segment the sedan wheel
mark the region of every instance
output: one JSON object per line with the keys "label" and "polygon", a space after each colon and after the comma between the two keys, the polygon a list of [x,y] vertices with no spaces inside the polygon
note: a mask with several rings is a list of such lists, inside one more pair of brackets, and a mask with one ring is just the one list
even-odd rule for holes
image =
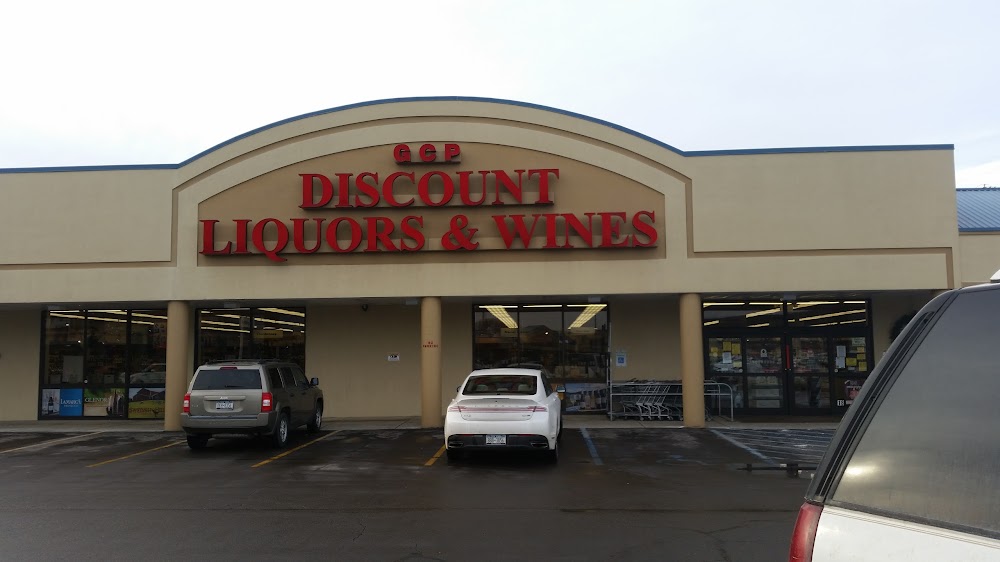
{"label": "sedan wheel", "polygon": [[559,454],[559,450],[558,439],[550,450],[546,451],[547,458],[549,462],[554,464],[558,462]]}
{"label": "sedan wheel", "polygon": [[272,445],[276,448],[282,448],[287,444],[289,435],[289,425],[288,414],[282,413],[279,418],[273,435],[272,436]]}

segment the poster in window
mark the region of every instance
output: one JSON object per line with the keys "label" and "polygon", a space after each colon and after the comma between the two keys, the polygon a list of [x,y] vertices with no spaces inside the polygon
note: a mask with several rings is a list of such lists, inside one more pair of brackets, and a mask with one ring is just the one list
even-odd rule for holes
{"label": "poster in window", "polygon": [[565,399],[564,403],[566,412],[601,412],[607,410],[607,385],[600,383],[565,383]]}
{"label": "poster in window", "polygon": [[82,416],[83,412],[83,390],[78,388],[76,389],[62,389],[59,395],[59,416],[64,417],[75,417]]}
{"label": "poster in window", "polygon": [[165,388],[161,387],[157,388],[133,388],[129,390],[129,394],[128,417],[135,419],[145,418],[146,419],[163,419],[165,406]]}
{"label": "poster in window", "polygon": [[124,388],[107,388],[91,389],[87,388],[83,394],[83,416],[88,417],[124,417],[125,413],[126,394]]}
{"label": "poster in window", "polygon": [[42,389],[41,406],[41,417],[52,417],[59,416],[60,410],[60,389]]}

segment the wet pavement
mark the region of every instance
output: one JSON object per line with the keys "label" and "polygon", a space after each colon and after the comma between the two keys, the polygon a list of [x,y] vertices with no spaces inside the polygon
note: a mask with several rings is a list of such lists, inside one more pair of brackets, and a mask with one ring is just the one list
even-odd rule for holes
{"label": "wet pavement", "polygon": [[721,429],[650,428],[629,426],[566,428],[557,465],[533,455],[482,454],[454,463],[441,456],[442,430],[401,428],[349,429],[334,425],[318,434],[297,433],[287,448],[275,451],[263,440],[248,438],[213,439],[206,451],[189,451],[180,433],[157,431],[1,432],[0,448],[0,550],[11,558],[92,560],[191,557],[220,559],[373,560],[602,560],[767,561],[786,558],[788,539],[808,480],[773,472],[746,473],[738,467],[761,462],[762,449],[735,444],[754,437]]}

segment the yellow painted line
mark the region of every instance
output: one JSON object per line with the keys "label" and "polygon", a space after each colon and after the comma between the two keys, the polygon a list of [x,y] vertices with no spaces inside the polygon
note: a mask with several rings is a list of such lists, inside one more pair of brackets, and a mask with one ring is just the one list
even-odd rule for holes
{"label": "yellow painted line", "polygon": [[100,466],[114,462],[131,458],[137,456],[174,446],[186,442],[184,441],[177,441],[172,443],[151,449],[150,449],[113,459],[86,466],[89,468]]}
{"label": "yellow painted line", "polygon": [[54,440],[49,440],[34,444],[6,450],[0,451],[1,454],[27,449],[44,446],[60,442],[97,435],[105,431],[99,431],[93,433],[68,437]]}
{"label": "yellow painted line", "polygon": [[258,468],[288,455],[294,452],[340,432],[340,430],[336,430],[320,437],[268,459],[260,462],[252,466],[252,468]]}
{"label": "yellow painted line", "polygon": [[432,466],[442,455],[445,451],[447,445],[442,445],[440,449],[426,462],[424,466]]}

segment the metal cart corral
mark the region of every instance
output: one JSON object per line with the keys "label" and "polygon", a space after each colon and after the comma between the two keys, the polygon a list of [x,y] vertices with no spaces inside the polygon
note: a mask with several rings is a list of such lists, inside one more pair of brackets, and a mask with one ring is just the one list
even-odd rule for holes
{"label": "metal cart corral", "polygon": [[[683,389],[681,381],[662,381],[652,380],[640,381],[613,381],[609,386],[609,401],[607,416],[612,420],[616,419],[683,420]],[[707,379],[704,383],[704,394],[706,405],[706,419],[712,419],[713,414],[723,417],[724,408],[728,407],[730,420],[734,419],[734,397],[732,387],[725,383]]]}

